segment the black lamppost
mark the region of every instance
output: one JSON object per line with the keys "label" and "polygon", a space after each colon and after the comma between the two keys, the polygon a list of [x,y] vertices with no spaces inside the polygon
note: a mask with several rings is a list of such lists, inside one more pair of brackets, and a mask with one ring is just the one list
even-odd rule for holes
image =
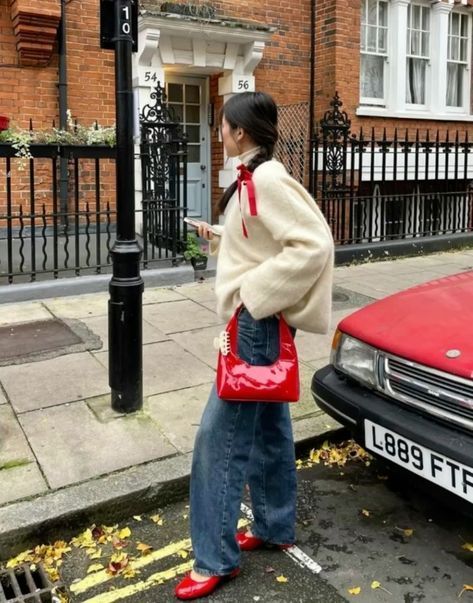
{"label": "black lamppost", "polygon": [[109,381],[112,407],[115,411],[128,413],[141,409],[143,402],[142,371],[142,296],[144,285],[140,273],[141,248],[135,237],[135,211],[134,144],[133,140],[134,110],[132,83],[132,52],[136,47],[137,25],[137,0],[101,0],[101,47],[115,49],[116,123],[117,149],[116,158],[117,237],[111,250],[113,266],[113,275],[109,286],[110,296],[108,309],[109,325]]}

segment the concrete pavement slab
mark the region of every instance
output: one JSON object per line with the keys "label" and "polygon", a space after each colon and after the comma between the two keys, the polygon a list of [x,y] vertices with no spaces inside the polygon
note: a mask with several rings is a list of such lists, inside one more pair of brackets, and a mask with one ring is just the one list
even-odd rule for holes
{"label": "concrete pavement slab", "polygon": [[[84,318],[80,319],[91,331],[101,339],[103,345],[100,349],[100,351],[105,351],[109,349],[108,342],[108,316],[96,316],[98,317]],[[143,344],[153,343],[163,341],[170,338],[161,331],[146,321],[143,321],[142,331],[143,337]]]}
{"label": "concrete pavement slab", "polygon": [[0,305],[0,326],[4,326],[13,324],[30,322],[40,320],[47,320],[52,318],[51,313],[39,302],[21,302],[23,303],[5,304]]}
{"label": "concrete pavement slab", "polygon": [[314,371],[313,367],[303,362],[299,362],[299,367],[301,394],[298,402],[290,404],[291,418],[295,421],[299,420],[303,417],[310,416],[321,411],[316,405],[311,393],[311,382]]}
{"label": "concrete pavement slab", "polygon": [[0,410],[0,470],[6,466],[26,464],[35,460],[34,455],[30,447],[13,410],[9,405],[4,405]]}
{"label": "concrete pavement slab", "polygon": [[322,411],[318,411],[320,412],[310,417],[305,417],[293,422],[293,431],[295,442],[302,442],[323,436],[329,438],[332,433],[344,427]]}
{"label": "concrete pavement slab", "polygon": [[99,293],[95,294],[86,294],[75,297],[71,297],[47,299],[43,301],[43,305],[54,315],[61,318],[81,318],[108,314],[108,302],[109,296],[105,293]]}
{"label": "concrete pavement slab", "polygon": [[218,353],[213,344],[214,340],[224,328],[223,324],[210,327],[188,331],[181,333],[173,333],[168,336],[179,345],[210,366],[215,369],[217,361]]}
{"label": "concrete pavement slab", "polygon": [[0,505],[11,503],[20,499],[38,495],[48,491],[48,486],[36,462],[31,461],[22,465],[8,467],[0,471],[0,479],[1,483],[0,494]]}
{"label": "concrete pavement slab", "polygon": [[146,286],[143,295],[143,303],[144,305],[167,302],[183,300],[184,296],[180,292],[180,287],[168,288],[148,288]]}
{"label": "concrete pavement slab", "polygon": [[215,302],[214,280],[210,281],[206,281],[188,284],[183,285],[179,287],[178,291],[187,298],[197,302]]}
{"label": "concrete pavement slab", "polygon": [[[216,373],[203,362],[172,341],[167,341],[154,344],[150,344],[143,347],[143,387],[145,396],[181,389],[212,382]],[[104,367],[108,367],[108,352],[94,354]]]}
{"label": "concrete pavement slab", "polygon": [[109,473],[117,470],[175,454],[176,450],[164,437],[156,423],[143,413],[138,413],[105,423],[99,422],[85,402],[74,403],[24,414],[19,419],[51,488],[58,488]]}
{"label": "concrete pavement slab", "polygon": [[145,320],[155,326],[166,334],[185,331],[210,326],[216,324],[221,324],[220,319],[211,311],[196,302],[189,300],[145,306],[143,310],[143,316]]}
{"label": "concrete pavement slab", "polygon": [[188,452],[193,450],[195,435],[201,420],[202,413],[207,402],[212,385],[212,382],[207,384],[154,396],[148,398],[145,409],[161,428],[173,445],[181,452]]}
{"label": "concrete pavement slab", "polygon": [[4,393],[0,387],[0,405],[7,404],[8,401],[7,400]]}
{"label": "concrete pavement slab", "polygon": [[21,413],[103,394],[109,391],[107,370],[90,354],[86,352],[61,356],[53,359],[18,365],[13,365],[0,368],[0,381],[8,396],[13,407],[17,413]]}

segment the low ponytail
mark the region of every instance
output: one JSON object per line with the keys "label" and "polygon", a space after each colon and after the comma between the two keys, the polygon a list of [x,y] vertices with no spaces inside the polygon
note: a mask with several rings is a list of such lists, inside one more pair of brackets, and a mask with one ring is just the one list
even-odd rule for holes
{"label": "low ponytail", "polygon": [[[272,159],[278,137],[277,124],[277,106],[270,95],[262,92],[236,94],[227,101],[221,111],[220,122],[224,117],[232,129],[241,128],[246,131],[252,139],[260,148],[258,152],[248,163],[248,170],[252,172],[261,164]],[[220,213],[224,212],[230,200],[237,189],[237,180],[226,189],[219,202],[218,206]]]}

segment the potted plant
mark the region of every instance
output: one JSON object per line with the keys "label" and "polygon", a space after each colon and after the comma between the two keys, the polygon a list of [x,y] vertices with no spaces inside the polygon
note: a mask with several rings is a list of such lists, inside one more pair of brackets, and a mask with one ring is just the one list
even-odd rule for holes
{"label": "potted plant", "polygon": [[196,235],[192,233],[187,234],[186,248],[184,252],[184,257],[186,261],[190,261],[195,271],[196,270],[206,270],[207,266],[207,255],[203,251],[200,246]]}

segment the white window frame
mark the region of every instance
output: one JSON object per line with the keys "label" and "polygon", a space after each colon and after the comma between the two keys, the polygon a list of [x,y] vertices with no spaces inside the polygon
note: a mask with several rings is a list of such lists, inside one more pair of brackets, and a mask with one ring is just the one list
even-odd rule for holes
{"label": "white window frame", "polygon": [[[458,61],[447,58],[447,80],[448,78],[448,63],[456,63],[464,65],[463,74],[463,95],[461,107],[452,106],[447,104],[447,98],[445,98],[446,111],[455,115],[459,114],[462,115],[470,112],[470,95],[471,73],[472,34],[472,13],[464,10],[458,10],[456,9],[451,12],[449,16],[449,28],[453,14],[458,14],[462,18],[467,18],[467,38],[466,61]],[[450,49],[450,33],[448,36],[448,49]],[[460,35],[459,40],[461,40],[461,22],[460,25]]]}
{"label": "white window frame", "polygon": [[[473,48],[473,10],[444,2],[431,3],[426,0],[389,0],[387,17],[388,29],[388,49],[385,70],[385,103],[372,103],[373,99],[361,98],[361,82],[360,86],[360,100],[356,114],[362,116],[394,117],[433,120],[450,120],[473,121],[473,113],[470,108],[471,100],[471,67]],[[425,104],[421,105],[407,103],[406,82],[407,74],[407,44],[408,8],[410,4],[425,6],[430,8],[430,54],[426,77]],[[467,15],[468,20],[467,65],[465,79],[463,107],[447,107],[447,73],[449,29],[450,12]],[[403,29],[406,33],[402,36],[397,33]],[[360,49],[360,69],[361,67],[361,47]],[[360,23],[360,42],[361,38],[361,21]]]}
{"label": "white window frame", "polygon": [[[431,64],[431,50],[432,28],[432,13],[430,5],[418,1],[410,2],[408,6],[408,17],[406,35],[407,43],[405,64],[406,82],[407,80],[407,64],[409,59],[418,59],[425,62],[424,103],[409,103],[407,100],[407,88],[406,90],[405,105],[407,110],[426,110],[430,104],[431,82],[430,68]],[[427,55],[415,54],[411,54],[411,36],[417,32],[422,39],[424,33],[428,33],[428,46]],[[412,28],[413,15],[412,17],[413,7],[419,7],[421,10],[421,29],[416,29]],[[424,10],[427,10],[428,18],[428,30],[422,30],[422,18]]]}
{"label": "white window frame", "polygon": [[[369,97],[365,97],[361,96],[361,56],[360,57],[360,98],[362,104],[371,105],[378,105],[385,106],[388,89],[387,85],[388,73],[387,65],[388,63],[388,53],[389,43],[388,39],[389,29],[389,4],[388,0],[377,0],[376,22],[376,26],[365,24],[365,46],[368,47],[368,27],[376,27],[377,31],[384,29],[386,32],[386,51],[379,50],[378,45],[379,39],[378,32],[376,36],[376,51],[361,50],[363,47],[363,42],[361,38],[363,34],[363,24],[360,19],[360,55],[372,56],[383,57],[383,98]],[[387,25],[385,26],[379,24],[379,6],[382,2],[385,6],[387,18]],[[366,15],[368,12],[368,0],[362,0],[362,2],[366,7]]]}

